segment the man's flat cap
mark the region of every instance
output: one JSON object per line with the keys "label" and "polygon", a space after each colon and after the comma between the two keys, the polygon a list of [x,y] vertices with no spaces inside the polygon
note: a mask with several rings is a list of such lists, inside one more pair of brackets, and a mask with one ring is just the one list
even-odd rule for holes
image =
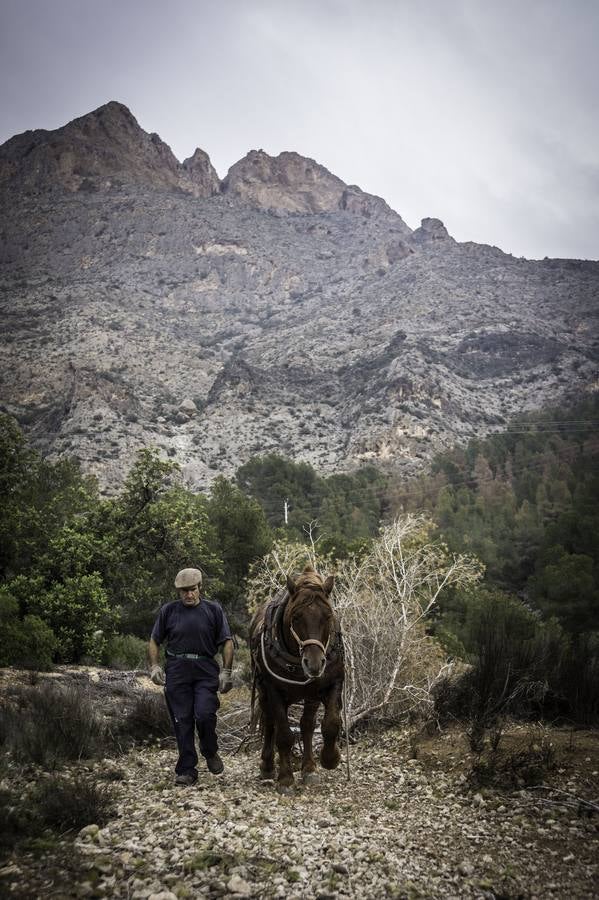
{"label": "man's flat cap", "polygon": [[195,568],[185,568],[177,573],[174,584],[176,588],[190,588],[202,584],[202,574],[200,570]]}

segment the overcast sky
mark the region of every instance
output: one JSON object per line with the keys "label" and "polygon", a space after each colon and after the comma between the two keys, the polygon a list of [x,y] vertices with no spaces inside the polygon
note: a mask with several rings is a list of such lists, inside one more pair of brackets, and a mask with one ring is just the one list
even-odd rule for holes
{"label": "overcast sky", "polygon": [[26,129],[58,127],[114,99],[126,103],[145,130],[158,132],[181,161],[199,146],[208,153],[220,176],[249,150],[262,148],[272,155],[290,149],[313,158],[347,182],[384,197],[413,228],[426,216],[441,218],[455,239],[494,244],[515,255],[599,258],[599,2],[593,0],[263,0],[0,0],[0,142]]}

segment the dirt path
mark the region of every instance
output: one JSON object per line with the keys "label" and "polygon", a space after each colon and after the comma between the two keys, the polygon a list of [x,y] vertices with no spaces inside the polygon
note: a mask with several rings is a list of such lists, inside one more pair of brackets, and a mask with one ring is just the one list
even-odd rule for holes
{"label": "dirt path", "polygon": [[[599,884],[599,817],[582,817],[575,809],[543,803],[548,791],[476,792],[464,781],[464,739],[454,733],[421,745],[418,760],[411,759],[407,735],[395,730],[377,738],[365,738],[352,749],[352,781],[347,784],[344,769],[321,773],[318,784],[299,786],[291,797],[277,795],[272,784],[257,780],[257,754],[225,754],[226,773],[218,779],[203,770],[194,788],[176,788],[172,783],[173,749],[143,749],[116,760],[104,760],[91,768],[100,776],[118,769],[123,779],[114,783],[119,813],[105,828],[89,827],[73,843],[71,839],[10,857],[1,871],[0,891],[11,897],[111,897],[158,900],[227,896],[294,898],[459,898],[590,898]],[[568,757],[563,733],[551,785],[586,798],[599,796],[597,737],[585,732]]]}

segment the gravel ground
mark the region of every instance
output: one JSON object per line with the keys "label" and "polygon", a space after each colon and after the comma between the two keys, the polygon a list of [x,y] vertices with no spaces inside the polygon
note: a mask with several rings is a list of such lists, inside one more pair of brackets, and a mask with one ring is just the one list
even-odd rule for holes
{"label": "gravel ground", "polygon": [[[89,765],[100,777],[120,768],[122,779],[114,784],[118,800],[118,816],[102,829],[92,823],[77,836],[50,848],[12,854],[0,871],[0,892],[10,897],[112,897],[157,900],[227,896],[294,898],[379,897],[412,898],[584,898],[598,896],[599,817],[582,817],[574,807],[544,802],[545,798],[566,796],[534,789],[503,793],[471,789],[465,779],[463,738],[437,737],[417,760],[410,759],[408,735],[398,730],[364,739],[352,748],[350,783],[343,766],[334,772],[320,772],[316,784],[298,785],[291,796],[280,796],[272,783],[257,780],[258,751],[223,754],[226,772],[217,778],[202,770],[195,786],[183,789],[172,784],[175,750],[157,747],[131,751],[126,757]],[[597,757],[580,756],[581,766],[558,769],[550,784],[577,796],[597,797]]]}

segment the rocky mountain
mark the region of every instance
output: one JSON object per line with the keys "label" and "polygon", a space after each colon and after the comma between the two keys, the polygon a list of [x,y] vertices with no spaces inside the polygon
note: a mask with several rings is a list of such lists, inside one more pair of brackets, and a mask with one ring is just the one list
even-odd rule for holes
{"label": "rocky mountain", "polygon": [[61,187],[74,193],[119,188],[123,184],[178,189],[197,197],[208,197],[220,192],[220,181],[206,153],[198,148],[192,156],[181,164],[157,134],[146,134],[126,106],[113,101],[55,131],[36,130],[17,135],[0,147],[0,185],[10,185],[30,192]]}
{"label": "rocky mountain", "polygon": [[502,428],[509,416],[597,388],[599,263],[573,260],[528,261],[485,245],[455,242],[438,219],[428,218],[414,231],[383,201],[341,181],[317,163],[290,152],[273,158],[258,149],[234,165],[221,183],[202,149],[180,164],[158,136],[145,133],[125,106],[113,102],[55,131],[34,131],[13,137],[0,148],[0,301],[3,320],[0,399],[3,408],[16,416],[43,452],[76,455],[108,490],[118,486],[139,448],[153,444],[182,464],[189,484],[202,489],[219,472],[230,474],[252,455],[276,450],[330,473],[371,462],[412,475],[441,448]]}

